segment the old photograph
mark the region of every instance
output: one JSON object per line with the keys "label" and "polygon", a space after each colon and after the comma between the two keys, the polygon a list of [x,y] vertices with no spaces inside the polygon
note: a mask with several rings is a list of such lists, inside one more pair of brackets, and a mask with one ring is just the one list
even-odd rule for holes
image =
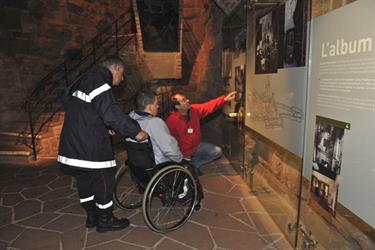
{"label": "old photograph", "polygon": [[277,19],[278,19],[278,9],[273,10],[264,16],[258,19],[256,25],[256,57],[255,74],[276,73],[278,66],[278,57],[279,51]]}
{"label": "old photograph", "polygon": [[305,65],[306,43],[307,6],[306,1],[300,0],[289,0],[285,2],[285,14],[284,31],[283,38],[284,36],[283,57],[283,67],[297,67]]}
{"label": "old photograph", "polygon": [[315,139],[313,153],[313,170],[314,170],[334,180],[340,174],[342,159],[343,142],[344,132],[344,127],[340,127],[325,120],[317,116],[315,127]]}
{"label": "old photograph", "polygon": [[312,172],[310,187],[310,191],[313,199],[322,208],[330,213],[335,217],[336,206],[338,191],[339,183],[338,185],[338,180],[333,180],[315,171]]}

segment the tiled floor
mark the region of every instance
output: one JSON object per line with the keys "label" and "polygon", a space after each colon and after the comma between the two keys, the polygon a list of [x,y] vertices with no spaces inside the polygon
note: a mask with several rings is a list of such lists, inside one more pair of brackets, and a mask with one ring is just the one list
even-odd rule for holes
{"label": "tiled floor", "polygon": [[184,226],[176,231],[166,234],[158,234],[151,231],[144,224],[141,210],[116,210],[115,214],[119,217],[126,216],[131,220],[131,226],[121,231],[98,234],[94,229],[86,229],[84,225],[85,221],[84,211],[79,204],[74,179],[70,176],[62,173],[56,163],[52,162],[44,163],[39,166],[14,166],[7,164],[0,164],[0,249],[34,249],[43,250],[66,249],[70,250],[81,249],[154,249],[167,250],[190,249],[215,249],[219,250],[230,249],[236,250],[247,249],[292,249],[282,234],[265,211],[260,203],[230,165],[226,159],[222,159],[203,168],[204,175],[200,177],[205,193],[202,211],[194,214]]}

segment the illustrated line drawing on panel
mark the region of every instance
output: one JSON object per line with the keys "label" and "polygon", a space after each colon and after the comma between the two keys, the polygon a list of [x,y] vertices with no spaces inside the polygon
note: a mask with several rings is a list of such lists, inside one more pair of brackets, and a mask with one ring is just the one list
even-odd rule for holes
{"label": "illustrated line drawing on panel", "polygon": [[250,104],[251,115],[250,120],[257,122],[264,122],[266,128],[270,129],[283,128],[283,120],[286,119],[301,123],[303,120],[304,115],[301,107],[289,106],[280,102],[277,102],[275,98],[275,93],[271,92],[270,83],[268,82],[265,86],[265,92],[258,92],[254,91],[248,95],[250,95],[251,105]]}

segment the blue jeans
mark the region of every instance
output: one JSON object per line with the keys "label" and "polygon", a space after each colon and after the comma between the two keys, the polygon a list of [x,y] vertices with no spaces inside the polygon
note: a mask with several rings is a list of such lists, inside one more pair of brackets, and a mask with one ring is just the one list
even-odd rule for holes
{"label": "blue jeans", "polygon": [[222,150],[221,148],[210,143],[205,142],[201,142],[198,146],[197,151],[193,154],[191,158],[191,162],[196,168],[200,168],[203,165],[213,161],[221,157],[222,155]]}

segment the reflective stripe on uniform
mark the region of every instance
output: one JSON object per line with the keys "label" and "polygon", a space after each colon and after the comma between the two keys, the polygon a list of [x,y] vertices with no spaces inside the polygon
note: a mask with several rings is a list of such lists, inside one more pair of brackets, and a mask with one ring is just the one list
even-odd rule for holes
{"label": "reflective stripe on uniform", "polygon": [[96,206],[100,209],[106,209],[112,206],[113,204],[113,202],[111,201],[108,203],[103,205],[96,203]]}
{"label": "reflective stripe on uniform", "polygon": [[116,166],[116,162],[115,160],[107,161],[95,162],[97,161],[90,161],[75,159],[70,158],[59,155],[58,156],[57,161],[64,164],[71,166],[86,168],[93,169],[98,169],[114,167]]}
{"label": "reflective stripe on uniform", "polygon": [[94,200],[94,195],[89,197],[81,199],[80,198],[80,203],[83,203]]}
{"label": "reflective stripe on uniform", "polygon": [[104,92],[110,89],[111,89],[110,85],[106,83],[101,86],[97,88],[92,91],[91,91],[89,95],[87,95],[83,92],[79,90],[77,90],[71,95],[78,98],[88,103],[92,103],[91,102],[95,97]]}

